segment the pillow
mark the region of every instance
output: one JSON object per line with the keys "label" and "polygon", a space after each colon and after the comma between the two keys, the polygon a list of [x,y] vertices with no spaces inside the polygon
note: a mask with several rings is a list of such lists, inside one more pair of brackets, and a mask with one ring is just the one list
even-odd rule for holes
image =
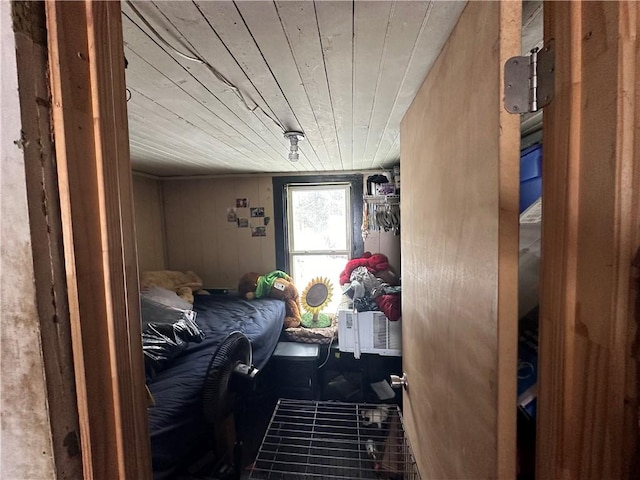
{"label": "pillow", "polygon": [[160,271],[149,271],[141,272],[140,281],[141,288],[156,286],[171,290],[177,293],[180,297],[192,304],[194,300],[192,292],[200,290],[203,285],[202,279],[192,271],[180,272],[182,271],[162,270]]}
{"label": "pillow", "polygon": [[200,343],[204,338],[204,333],[195,322],[196,312],[172,307],[162,304],[142,295],[141,300],[142,326],[142,340],[147,382],[151,381],[157,373],[165,369],[170,364],[172,360],[188,347],[189,342]]}
{"label": "pillow", "polygon": [[144,289],[140,292],[141,297],[156,303],[162,304],[166,306],[184,310],[191,310],[192,306],[190,303],[184,300],[174,291],[157,286],[151,286]]}

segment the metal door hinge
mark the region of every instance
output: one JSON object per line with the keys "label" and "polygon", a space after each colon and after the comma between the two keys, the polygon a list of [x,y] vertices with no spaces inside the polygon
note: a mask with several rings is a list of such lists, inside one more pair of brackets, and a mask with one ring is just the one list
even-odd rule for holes
{"label": "metal door hinge", "polygon": [[505,64],[504,71],[505,93],[504,102],[505,108],[509,113],[520,114],[537,111],[550,103],[553,98],[555,87],[554,83],[555,57],[553,39],[540,50],[536,48],[531,51],[531,55],[514,57],[510,58]]}

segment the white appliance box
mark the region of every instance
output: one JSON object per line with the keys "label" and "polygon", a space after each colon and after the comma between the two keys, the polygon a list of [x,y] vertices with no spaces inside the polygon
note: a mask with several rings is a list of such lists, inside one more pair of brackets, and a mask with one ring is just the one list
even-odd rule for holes
{"label": "white appliance box", "polygon": [[353,352],[356,359],[360,357],[359,353],[370,353],[388,356],[402,356],[402,340],[401,319],[395,322],[389,321],[382,312],[376,311],[354,312],[350,310],[340,310],[338,328],[339,350],[345,352]]}

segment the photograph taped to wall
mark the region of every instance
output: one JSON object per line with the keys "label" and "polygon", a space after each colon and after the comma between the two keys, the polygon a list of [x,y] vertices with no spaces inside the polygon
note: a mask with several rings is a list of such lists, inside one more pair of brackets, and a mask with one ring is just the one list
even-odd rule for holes
{"label": "photograph taped to wall", "polygon": [[252,237],[265,237],[266,235],[266,227],[262,226],[258,226],[256,227],[252,227]]}
{"label": "photograph taped to wall", "polygon": [[237,198],[236,201],[236,208],[246,208],[249,206],[249,202],[247,198]]}
{"label": "photograph taped to wall", "polygon": [[236,222],[237,220],[237,214],[235,208],[228,208],[227,211],[227,221],[230,222]]}
{"label": "photograph taped to wall", "polygon": [[237,224],[239,228],[248,228],[249,226],[249,222],[247,218],[239,217],[237,220]]}
{"label": "photograph taped to wall", "polygon": [[264,207],[254,207],[250,208],[250,216],[253,217],[264,217]]}

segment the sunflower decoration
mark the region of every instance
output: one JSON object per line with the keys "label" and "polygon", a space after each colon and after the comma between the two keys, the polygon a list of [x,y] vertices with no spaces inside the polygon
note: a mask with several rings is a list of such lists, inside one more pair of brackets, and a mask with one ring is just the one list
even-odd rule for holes
{"label": "sunflower decoration", "polygon": [[302,315],[301,322],[302,326],[309,328],[319,328],[331,326],[331,318],[326,314],[322,313],[323,308],[325,308],[331,300],[333,288],[331,282],[326,278],[318,277],[311,280],[304,290],[301,299],[302,306],[306,312]]}

